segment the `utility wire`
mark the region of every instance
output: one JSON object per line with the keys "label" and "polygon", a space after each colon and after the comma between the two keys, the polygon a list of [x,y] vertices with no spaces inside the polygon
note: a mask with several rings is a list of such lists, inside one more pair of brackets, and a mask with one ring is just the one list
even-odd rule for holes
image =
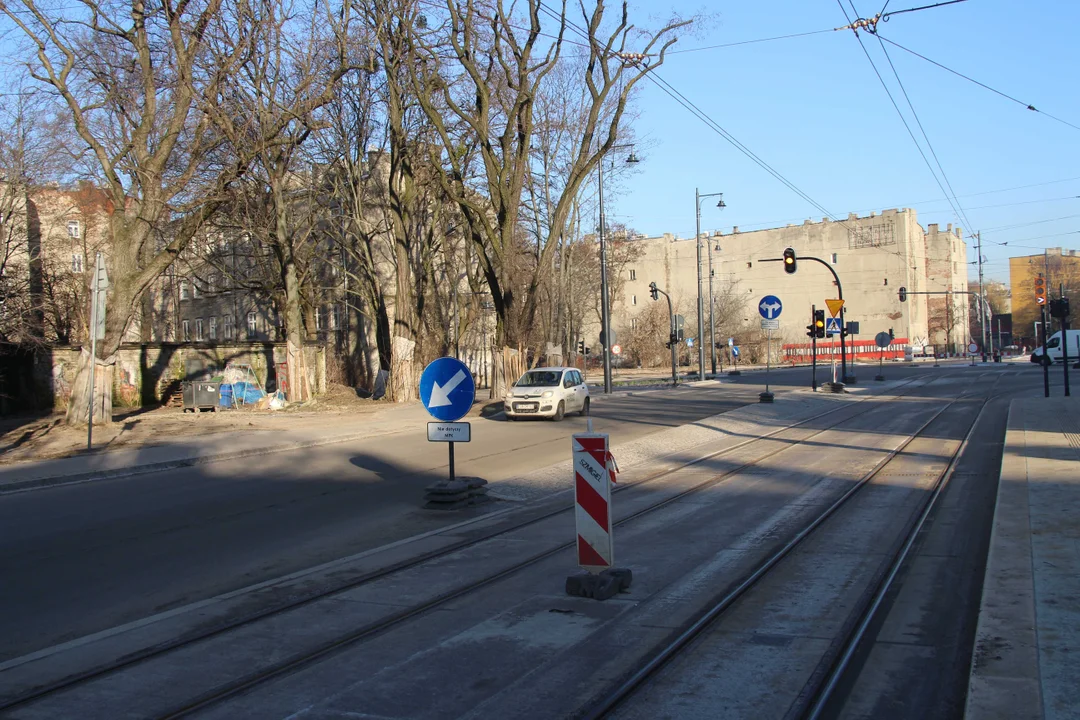
{"label": "utility wire", "polygon": [[[945,2],[941,2],[929,5],[900,10],[881,15],[882,19],[885,19],[891,16],[901,14],[930,9],[961,3],[967,0],[949,0]],[[886,6],[889,4],[886,1]]]}
{"label": "utility wire", "polygon": [[952,186],[920,119],[891,59],[883,43],[881,43],[882,51],[885,56],[924,139],[945,184],[950,192],[964,222],[969,228],[973,227],[962,205],[957,198],[957,194]]}
{"label": "utility wire", "polygon": [[690,53],[738,46],[779,40],[795,38],[827,33],[837,32],[838,28],[831,28],[820,30],[756,39],[740,41],[696,48],[689,48],[678,50],[669,50],[667,55]]}
{"label": "utility wire", "polygon": [[[914,134],[907,120],[896,101],[892,93],[865,46],[857,30],[853,30],[860,46],[872,67],[893,106],[900,118],[919,153],[942,193],[946,197],[958,220],[962,217],[958,210],[954,201],[949,195]],[[843,5],[842,0],[836,0],[849,25],[851,21],[846,9]]]}
{"label": "utility wire", "polygon": [[1049,118],[1075,129],[1080,130],[1080,126],[1076,125],[1038,109],[1031,104],[1014,97],[950,68],[900,44],[878,34],[877,36],[880,41],[886,42],[942,69],[1015,103],[1020,105],[1028,110],[1044,115]]}

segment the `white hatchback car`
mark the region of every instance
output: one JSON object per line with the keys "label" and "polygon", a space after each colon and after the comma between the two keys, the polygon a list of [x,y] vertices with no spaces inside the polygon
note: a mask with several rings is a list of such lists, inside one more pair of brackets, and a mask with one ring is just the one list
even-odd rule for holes
{"label": "white hatchback car", "polygon": [[511,388],[504,400],[504,409],[507,419],[512,420],[528,416],[548,417],[556,421],[560,421],[567,412],[578,412],[582,415],[588,415],[590,403],[589,390],[580,372],[576,368],[558,367],[529,369]]}

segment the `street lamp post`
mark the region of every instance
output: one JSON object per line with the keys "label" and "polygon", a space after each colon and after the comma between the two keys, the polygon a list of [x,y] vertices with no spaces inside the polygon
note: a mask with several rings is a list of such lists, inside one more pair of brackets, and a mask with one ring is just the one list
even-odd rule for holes
{"label": "street lamp post", "polygon": [[[601,290],[601,343],[603,355],[604,393],[609,395],[612,391],[612,378],[610,345],[612,344],[611,337],[607,268],[603,190],[603,162],[602,149],[598,169],[599,231]],[[626,163],[635,163],[640,162],[632,150]],[[608,150],[633,147],[631,144],[612,145]]]}
{"label": "street lamp post", "polygon": [[[704,359],[704,301],[702,289],[702,248],[700,224],[701,216],[701,201],[706,198],[719,196],[721,198],[717,205],[720,209],[725,207],[721,193],[700,194],[699,190],[695,187],[696,233],[697,267],[698,329],[699,380],[705,380]],[[712,274],[711,245],[709,250],[710,290],[710,341],[714,346],[712,327]],[[712,362],[712,371],[715,375],[715,346],[711,354]]]}

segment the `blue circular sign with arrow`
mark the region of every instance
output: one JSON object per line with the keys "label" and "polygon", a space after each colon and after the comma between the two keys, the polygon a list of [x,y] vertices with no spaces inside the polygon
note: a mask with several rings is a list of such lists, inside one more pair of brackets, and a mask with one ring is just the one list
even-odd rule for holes
{"label": "blue circular sign with arrow", "polygon": [[475,396],[475,385],[472,374],[466,365],[456,358],[444,357],[435,360],[426,367],[421,375],[419,388],[421,401],[431,416],[440,421],[453,422],[466,415],[472,407]]}
{"label": "blue circular sign with arrow", "polygon": [[763,297],[758,306],[759,312],[762,318],[770,320],[778,318],[782,310],[782,304],[779,298],[773,295],[768,295]]}

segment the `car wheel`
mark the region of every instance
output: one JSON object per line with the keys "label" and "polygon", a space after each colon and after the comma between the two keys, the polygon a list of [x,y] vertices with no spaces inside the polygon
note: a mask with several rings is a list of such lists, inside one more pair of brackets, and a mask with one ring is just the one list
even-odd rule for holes
{"label": "car wheel", "polygon": [[560,401],[554,414],[551,419],[555,422],[559,422],[563,419],[564,415],[565,406],[563,401]]}
{"label": "car wheel", "polygon": [[588,416],[590,412],[590,398],[585,398],[582,409],[580,412],[581,417]]}

